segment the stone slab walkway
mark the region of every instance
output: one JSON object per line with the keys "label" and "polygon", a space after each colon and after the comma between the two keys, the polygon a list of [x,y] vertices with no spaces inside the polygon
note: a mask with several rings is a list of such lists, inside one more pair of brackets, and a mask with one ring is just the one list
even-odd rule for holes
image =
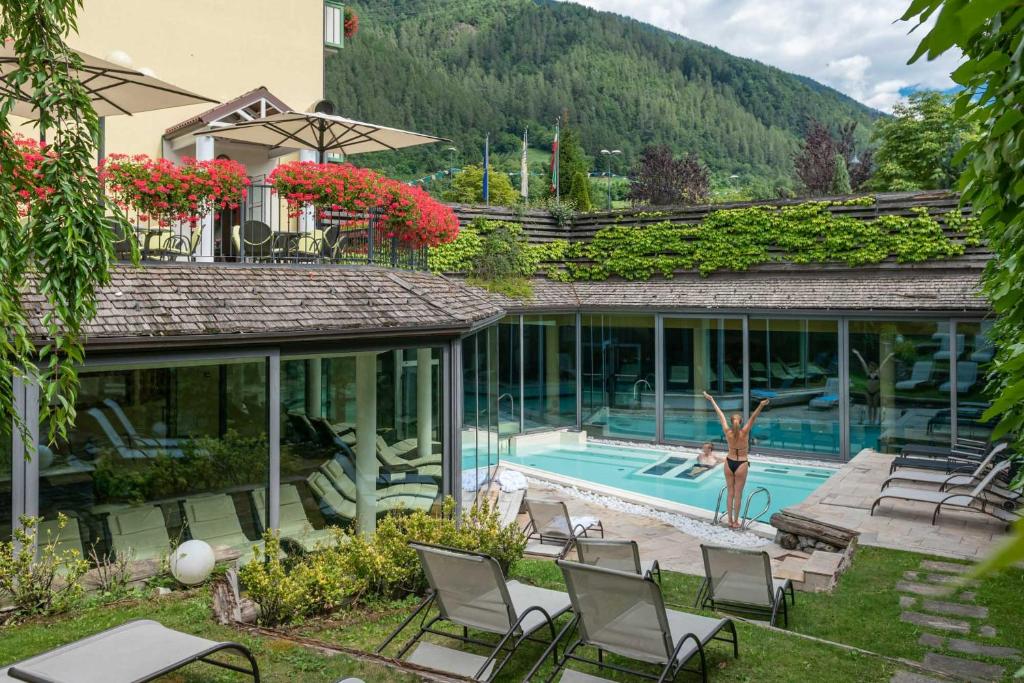
{"label": "stone slab walkway", "polygon": [[[930,524],[933,507],[911,502],[884,501],[872,517],[868,512],[888,474],[894,456],[865,450],[843,466],[795,509],[824,521],[859,531],[861,544],[925,553],[956,559],[976,560],[984,556],[1002,540],[1006,533],[1005,525],[984,515],[961,511],[943,511],[936,525]],[[924,571],[944,571],[932,566],[921,566]]]}

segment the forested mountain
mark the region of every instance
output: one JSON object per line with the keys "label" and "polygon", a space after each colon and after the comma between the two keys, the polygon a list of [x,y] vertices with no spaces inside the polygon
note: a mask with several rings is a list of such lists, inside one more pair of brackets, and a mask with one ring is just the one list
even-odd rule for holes
{"label": "forested mountain", "polygon": [[[541,0],[377,0],[368,4],[352,4],[360,18],[360,32],[327,63],[327,92],[343,115],[453,138],[460,164],[480,162],[484,133],[491,132],[492,152],[515,155],[524,126],[529,126],[531,146],[549,146],[555,119],[565,111],[590,156],[607,147],[624,151],[618,170],[624,171],[645,145],[665,143],[678,153],[695,152],[718,174],[742,174],[764,178],[791,178],[793,153],[809,118],[816,118],[833,127],[850,120],[858,122],[862,138],[878,113],[823,85],[621,16],[570,3]],[[448,154],[441,145],[414,151],[354,159],[407,178],[448,167]]]}

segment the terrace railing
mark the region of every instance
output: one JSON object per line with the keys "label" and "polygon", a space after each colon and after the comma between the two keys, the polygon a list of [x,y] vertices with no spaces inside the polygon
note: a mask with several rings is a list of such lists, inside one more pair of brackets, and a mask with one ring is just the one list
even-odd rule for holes
{"label": "terrace railing", "polygon": [[125,261],[131,253],[131,240],[136,241],[143,261],[213,263],[371,265],[424,271],[427,267],[426,251],[389,236],[380,211],[374,208],[361,213],[335,211],[319,216],[310,208],[297,216],[289,214],[287,203],[267,185],[252,185],[245,201],[236,209],[219,211],[197,222],[179,221],[167,225],[147,216],[130,215],[126,224],[111,219],[111,226],[115,232],[117,257]]}

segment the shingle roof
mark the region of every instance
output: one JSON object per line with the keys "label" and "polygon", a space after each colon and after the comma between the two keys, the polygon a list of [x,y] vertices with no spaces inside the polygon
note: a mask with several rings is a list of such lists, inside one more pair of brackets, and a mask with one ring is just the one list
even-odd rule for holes
{"label": "shingle roof", "polygon": [[[85,327],[89,346],[130,338],[148,338],[160,344],[171,338],[197,338],[216,334],[228,339],[306,336],[310,338],[380,336],[439,333],[454,334],[501,315],[502,310],[494,303],[455,280],[424,273],[368,267],[217,266],[179,264],[138,268],[115,266],[111,284],[99,292],[98,316]],[[25,301],[36,337],[44,336],[39,318],[43,310],[43,297],[30,294]]]}
{"label": "shingle roof", "polygon": [[175,137],[196,130],[233,112],[265,99],[279,111],[286,111],[290,109],[284,102],[268,91],[265,86],[260,86],[228,101],[171,126],[166,129],[164,135],[168,137]]}
{"label": "shingle roof", "polygon": [[484,291],[492,301],[509,311],[524,312],[550,310],[607,310],[641,308],[662,311],[682,310],[807,311],[986,312],[989,306],[979,292],[981,269],[958,267],[932,267],[872,268],[845,269],[804,267],[785,270],[716,273],[704,278],[694,273],[678,273],[675,278],[632,281],[613,279],[607,281],[563,283],[540,279],[533,281],[533,299],[520,301]]}

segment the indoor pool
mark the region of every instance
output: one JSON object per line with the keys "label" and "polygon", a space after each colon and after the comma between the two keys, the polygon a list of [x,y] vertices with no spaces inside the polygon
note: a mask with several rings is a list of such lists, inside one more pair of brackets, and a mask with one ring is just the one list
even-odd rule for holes
{"label": "indoor pool", "polygon": [[[592,443],[584,447],[557,445],[520,448],[516,456],[504,457],[504,461],[627,491],[713,511],[725,480],[721,466],[696,474],[690,470],[696,463],[696,455],[681,452]],[[756,456],[752,462],[744,494],[745,498],[758,487],[766,488],[771,496],[770,508],[760,519],[765,522],[771,513],[801,502],[833,473],[832,469],[774,462],[758,462]],[[750,512],[753,516],[764,507],[764,498],[759,496],[751,503]]]}

